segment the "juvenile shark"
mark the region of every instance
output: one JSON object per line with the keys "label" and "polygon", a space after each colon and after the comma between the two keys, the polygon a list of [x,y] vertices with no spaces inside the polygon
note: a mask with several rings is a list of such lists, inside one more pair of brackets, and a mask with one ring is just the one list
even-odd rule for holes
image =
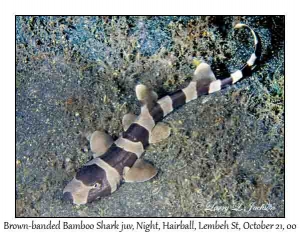
{"label": "juvenile shark", "polygon": [[136,116],[130,113],[125,115],[122,120],[124,131],[122,135],[115,141],[107,134],[96,130],[89,138],[91,149],[94,154],[94,158],[83,166],[76,174],[63,190],[63,198],[75,204],[85,204],[101,197],[107,196],[116,191],[121,184],[125,182],[141,182],[146,181],[152,178],[157,174],[157,170],[150,164],[140,158],[149,144],[158,142],[166,138],[170,135],[170,128],[165,124],[159,122],[175,109],[191,101],[196,99],[200,96],[210,94],[219,91],[224,88],[235,83],[245,77],[250,76],[260,57],[261,53],[261,44],[259,36],[247,24],[237,24],[234,28],[238,29],[244,27],[251,31],[254,41],[254,51],[246,63],[238,70],[233,73],[229,77],[222,79],[217,79],[208,64],[204,63],[199,64],[195,70],[193,80],[184,88],[164,97],[159,100],[156,93],[142,84],[137,85],[135,89],[137,98],[142,104],[140,116]]}

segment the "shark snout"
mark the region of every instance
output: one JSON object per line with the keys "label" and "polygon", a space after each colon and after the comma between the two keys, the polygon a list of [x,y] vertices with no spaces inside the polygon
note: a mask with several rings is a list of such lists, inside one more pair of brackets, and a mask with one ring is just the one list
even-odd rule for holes
{"label": "shark snout", "polygon": [[63,200],[76,205],[85,204],[87,203],[89,191],[93,188],[86,185],[84,185],[82,181],[78,180],[74,177],[67,185],[64,189],[63,192]]}

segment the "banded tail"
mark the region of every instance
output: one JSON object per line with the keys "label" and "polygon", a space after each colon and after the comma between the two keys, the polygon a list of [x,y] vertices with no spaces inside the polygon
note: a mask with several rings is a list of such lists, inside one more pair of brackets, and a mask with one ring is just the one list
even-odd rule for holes
{"label": "banded tail", "polygon": [[161,120],[175,109],[181,106],[190,101],[198,98],[199,96],[213,93],[219,91],[224,88],[235,83],[245,77],[250,76],[258,61],[261,55],[261,42],[259,37],[254,30],[245,24],[238,24],[233,28],[238,29],[244,27],[250,30],[254,39],[254,51],[251,55],[247,62],[238,70],[231,74],[230,77],[220,80],[221,79],[216,79],[209,65],[205,63],[200,64],[194,72],[195,78],[190,82],[188,86],[162,98],[158,100],[151,110],[150,113],[156,123]]}

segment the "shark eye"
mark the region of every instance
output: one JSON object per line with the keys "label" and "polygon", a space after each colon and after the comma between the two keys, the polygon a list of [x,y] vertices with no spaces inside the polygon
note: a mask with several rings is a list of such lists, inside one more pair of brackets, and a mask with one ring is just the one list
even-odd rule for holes
{"label": "shark eye", "polygon": [[101,184],[96,182],[93,186],[95,188],[100,188],[101,186]]}

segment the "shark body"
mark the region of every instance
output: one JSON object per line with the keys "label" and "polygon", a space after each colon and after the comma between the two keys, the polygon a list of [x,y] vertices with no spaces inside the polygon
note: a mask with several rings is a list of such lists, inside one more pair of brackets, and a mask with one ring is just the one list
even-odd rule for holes
{"label": "shark body", "polygon": [[157,174],[157,170],[150,164],[140,158],[149,144],[154,143],[168,137],[170,133],[170,129],[160,121],[174,110],[187,103],[198,98],[200,96],[210,94],[219,91],[224,88],[235,83],[245,77],[250,76],[261,54],[261,43],[259,37],[248,25],[242,24],[237,24],[234,28],[240,28],[244,27],[250,30],[254,39],[254,51],[247,62],[241,68],[230,75],[230,77],[223,79],[216,79],[209,65],[205,63],[201,63],[196,69],[194,73],[194,79],[184,88],[157,100],[157,94],[142,84],[137,85],[135,90],[137,97],[143,104],[140,115],[136,117],[132,114],[126,114],[123,118],[124,133],[114,142],[111,137],[103,132],[97,131],[92,134],[90,138],[91,149],[95,153],[95,157],[81,168],[74,177],[67,185],[63,191],[64,199],[76,204],[85,204],[101,197],[107,196],[116,191],[121,184],[125,182],[142,182],[150,179]]}

